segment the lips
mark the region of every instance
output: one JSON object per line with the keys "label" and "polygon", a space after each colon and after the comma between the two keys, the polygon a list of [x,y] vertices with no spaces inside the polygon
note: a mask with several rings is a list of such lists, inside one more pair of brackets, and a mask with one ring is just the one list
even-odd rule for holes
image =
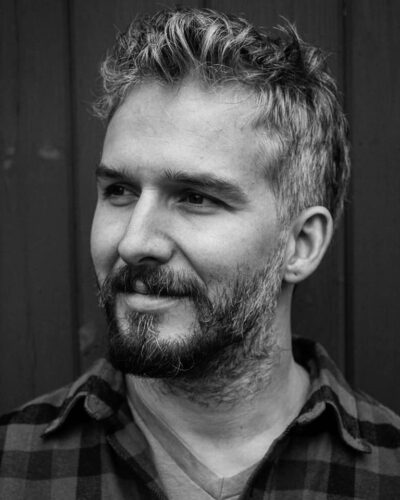
{"label": "lips", "polygon": [[176,299],[169,297],[161,297],[161,296],[152,294],[143,283],[135,283],[134,289],[134,293],[125,293],[120,296],[120,300],[128,306],[128,310],[143,313],[160,314],[176,307],[177,303]]}

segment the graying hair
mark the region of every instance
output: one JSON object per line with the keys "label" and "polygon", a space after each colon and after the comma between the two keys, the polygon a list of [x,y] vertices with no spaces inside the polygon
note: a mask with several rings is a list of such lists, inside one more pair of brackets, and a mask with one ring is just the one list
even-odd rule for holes
{"label": "graying hair", "polygon": [[265,146],[265,165],[268,179],[277,200],[278,212],[283,223],[288,223],[306,208],[317,205],[325,206],[331,213],[335,223],[340,218],[350,173],[347,121],[339,103],[336,85],[326,66],[326,58],[320,50],[303,42],[293,26],[288,23],[277,28],[277,35],[273,37],[262,29],[254,27],[245,19],[207,9],[175,9],[161,11],[154,15],[135,19],[124,33],[118,35],[114,48],[107,56],[101,67],[103,92],[94,106],[97,116],[109,121],[132,87],[151,80],[171,85],[178,84],[188,77],[194,76],[202,85],[217,86],[236,84],[255,96],[258,110],[253,124],[264,133],[265,143],[274,143],[278,152],[272,162]]}

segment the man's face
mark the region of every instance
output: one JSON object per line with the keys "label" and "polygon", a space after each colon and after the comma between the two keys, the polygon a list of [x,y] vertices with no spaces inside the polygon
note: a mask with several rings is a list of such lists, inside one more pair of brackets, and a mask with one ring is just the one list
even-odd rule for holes
{"label": "man's face", "polygon": [[163,87],[154,83],[135,88],[116,112],[107,129],[98,177],[98,202],[92,228],[91,249],[98,280],[110,324],[111,358],[124,371],[155,376],[172,376],[201,365],[201,357],[212,357],[230,345],[240,344],[245,336],[271,325],[278,295],[284,249],[273,196],[258,160],[260,146],[250,120],[254,105],[249,97],[227,90],[202,90],[195,84],[189,82],[178,88]]}

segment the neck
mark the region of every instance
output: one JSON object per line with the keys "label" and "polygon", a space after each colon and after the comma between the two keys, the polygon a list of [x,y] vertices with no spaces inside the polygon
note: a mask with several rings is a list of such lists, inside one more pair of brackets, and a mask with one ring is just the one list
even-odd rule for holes
{"label": "neck", "polygon": [[196,434],[205,439],[228,439],[260,432],[287,424],[296,417],[306,399],[309,381],[305,370],[294,362],[291,351],[279,351],[279,364],[269,362],[266,366],[261,362],[252,364],[253,370],[225,385],[222,392],[219,382],[211,380],[190,383],[190,380],[171,381],[156,379],[148,379],[131,376],[127,377],[128,390],[136,393],[148,408],[160,417],[160,409],[162,409],[162,418],[169,426],[191,434]]}
{"label": "neck", "polygon": [[199,381],[190,379],[170,381],[127,376],[128,391],[135,391],[147,407],[176,433],[195,453],[201,461],[223,476],[233,475],[260,460],[272,443],[298,415],[307,397],[309,381],[306,371],[295,362],[292,354],[290,337],[277,335],[274,337],[287,340],[276,345],[268,359],[254,359],[246,363],[238,376],[229,381],[207,377]]}
{"label": "neck", "polygon": [[175,379],[169,380],[141,378],[127,375],[128,391],[134,391],[147,407],[186,443],[199,460],[222,477],[229,477],[253,465],[263,457],[271,445],[297,416],[306,400],[309,387],[308,373],[293,359],[290,322],[291,289],[284,289],[283,298],[278,304],[276,316],[271,328],[253,337],[254,342],[245,342],[242,346],[234,345],[206,372],[197,378]]}

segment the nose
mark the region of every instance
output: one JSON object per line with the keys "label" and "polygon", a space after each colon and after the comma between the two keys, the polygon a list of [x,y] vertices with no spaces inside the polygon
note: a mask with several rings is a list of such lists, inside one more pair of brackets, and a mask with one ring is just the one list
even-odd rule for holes
{"label": "nose", "polygon": [[173,241],[168,235],[168,223],[166,211],[167,207],[161,207],[156,193],[151,191],[142,191],[141,195],[134,208],[122,238],[118,246],[118,251],[122,260],[131,265],[150,264],[158,265],[163,264],[169,261],[173,254]]}

